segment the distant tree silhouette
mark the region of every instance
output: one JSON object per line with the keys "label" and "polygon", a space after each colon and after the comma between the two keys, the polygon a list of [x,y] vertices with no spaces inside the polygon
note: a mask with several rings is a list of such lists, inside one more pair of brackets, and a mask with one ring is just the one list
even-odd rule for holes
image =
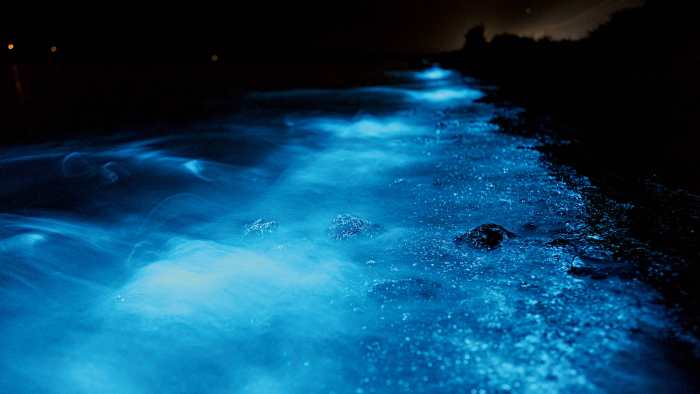
{"label": "distant tree silhouette", "polygon": [[485,27],[482,23],[468,30],[465,36],[465,41],[463,51],[468,51],[475,52],[483,50],[487,46],[487,42],[485,36]]}

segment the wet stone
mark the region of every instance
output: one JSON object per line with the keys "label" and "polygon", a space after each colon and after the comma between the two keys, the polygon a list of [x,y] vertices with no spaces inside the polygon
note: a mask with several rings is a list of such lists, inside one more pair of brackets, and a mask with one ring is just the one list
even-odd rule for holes
{"label": "wet stone", "polygon": [[331,238],[337,240],[345,240],[353,238],[366,237],[372,237],[379,231],[380,226],[360,217],[348,214],[340,214],[333,219],[331,225],[328,230],[328,233]]}
{"label": "wet stone", "polygon": [[609,278],[609,273],[601,269],[593,267],[583,266],[572,266],[568,269],[567,273],[572,276],[577,277],[588,277],[595,280],[601,280]]}
{"label": "wet stone", "polygon": [[370,297],[384,301],[391,300],[422,299],[431,299],[436,297],[442,286],[438,283],[433,281],[420,278],[407,278],[409,279],[391,280],[375,284],[369,293]]}
{"label": "wet stone", "polygon": [[563,247],[570,246],[571,242],[568,240],[562,238],[558,238],[546,243],[546,246],[553,247]]}
{"label": "wet stone", "polygon": [[496,249],[500,247],[504,239],[516,238],[516,234],[513,233],[501,226],[496,224],[485,224],[475,228],[467,233],[457,237],[455,240],[455,244],[459,246],[470,246],[474,248],[490,250]]}
{"label": "wet stone", "polygon": [[597,262],[585,260],[583,258],[576,256],[571,265],[567,271],[568,274],[575,277],[587,277],[594,280],[603,280],[608,278],[614,273],[612,268],[604,266],[604,262],[599,261]]}

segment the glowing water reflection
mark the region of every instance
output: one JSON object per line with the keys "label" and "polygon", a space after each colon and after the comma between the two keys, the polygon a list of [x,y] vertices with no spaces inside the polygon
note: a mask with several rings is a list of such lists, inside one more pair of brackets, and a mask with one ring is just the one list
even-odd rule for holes
{"label": "glowing water reflection", "polygon": [[436,103],[445,103],[453,101],[475,100],[481,98],[482,94],[476,90],[465,88],[440,88],[436,89],[424,91],[409,92],[410,96],[417,101],[422,101]]}
{"label": "glowing water reflection", "polygon": [[418,72],[415,74],[417,79],[421,80],[425,80],[432,81],[445,79],[454,75],[452,71],[446,70],[436,65],[430,68],[423,71]]}
{"label": "glowing water reflection", "polygon": [[[2,213],[0,219],[0,391],[11,393],[444,393],[480,392],[577,393],[615,392],[623,385],[634,393],[683,388],[682,371],[661,356],[659,342],[667,331],[678,330],[657,300],[657,293],[640,283],[613,277],[598,281],[573,277],[566,272],[578,251],[548,244],[553,236],[573,237],[584,227],[587,210],[582,196],[549,174],[529,139],[495,134],[492,106],[475,102],[482,94],[450,71],[435,68],[405,75],[393,85],[343,90],[301,91],[251,95],[252,110],[237,114],[223,132],[200,131],[145,140],[129,138],[10,149],[0,153]],[[478,225],[495,222],[519,234],[495,251],[455,247],[453,238]],[[585,251],[605,260],[608,251],[594,243],[584,243]]]}
{"label": "glowing water reflection", "polygon": [[405,117],[396,116],[392,117],[379,118],[372,116],[362,116],[349,120],[341,118],[318,119],[313,121],[310,126],[326,132],[331,132],[337,135],[347,137],[365,137],[398,136],[412,134],[419,134],[425,132],[425,128],[418,125],[407,123]]}

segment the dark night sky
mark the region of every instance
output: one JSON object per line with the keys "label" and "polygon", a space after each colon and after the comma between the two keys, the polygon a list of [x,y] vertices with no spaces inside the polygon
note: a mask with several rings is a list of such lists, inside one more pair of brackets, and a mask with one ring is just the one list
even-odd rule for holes
{"label": "dark night sky", "polygon": [[[160,9],[136,8],[132,5],[99,3],[91,8],[65,9],[40,24],[32,17],[33,24],[24,23],[22,32],[11,29],[1,33],[3,41],[14,39],[16,53],[29,58],[29,50],[21,53],[20,49],[32,48],[31,58],[42,59],[51,45],[57,45],[60,55],[88,60],[143,58],[168,61],[182,57],[219,51],[237,52],[241,55],[285,51],[290,53],[315,52],[327,50],[354,50],[381,53],[422,53],[453,49],[461,47],[464,33],[469,27],[484,22],[490,35],[506,31],[538,37],[547,35],[556,38],[580,38],[618,9],[639,4],[641,0],[382,0],[369,1],[353,0],[280,2],[268,0],[260,0],[253,2],[229,2],[213,6],[201,3],[178,6],[171,4]],[[37,24],[39,29],[26,29]],[[18,23],[18,17],[11,22]]]}
{"label": "dark night sky", "polygon": [[351,34],[341,32],[331,35],[329,42],[350,47],[355,46],[418,52],[453,49],[461,47],[463,34],[468,27],[481,23],[485,24],[489,35],[507,32],[537,37],[548,36],[555,38],[582,38],[593,28],[607,20],[610,14],[619,9],[641,4],[640,0],[495,0],[482,1],[452,0],[424,1],[419,0],[389,1],[384,0],[364,7],[369,11],[355,16],[349,21]]}

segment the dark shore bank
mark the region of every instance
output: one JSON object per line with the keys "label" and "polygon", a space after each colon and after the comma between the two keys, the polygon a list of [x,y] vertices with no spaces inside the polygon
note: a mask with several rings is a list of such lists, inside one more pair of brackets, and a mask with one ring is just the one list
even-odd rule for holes
{"label": "dark shore bank", "polygon": [[[597,277],[615,275],[648,281],[661,291],[670,307],[678,311],[688,328],[697,335],[700,331],[700,287],[696,285],[700,276],[700,156],[697,152],[700,140],[698,115],[700,108],[700,78],[697,73],[700,63],[697,53],[698,31],[688,8],[676,3],[649,1],[642,7],[620,12],[585,39],[577,42],[536,40],[508,35],[497,36],[487,43],[483,26],[468,31],[464,50],[434,57],[438,61],[495,87],[485,100],[504,109],[494,121],[506,133],[536,136],[541,141],[540,148],[552,165],[552,171],[578,187],[587,198],[590,212],[590,228],[612,252],[619,266],[589,266],[578,274]],[[571,171],[590,178],[592,185],[576,185],[576,179],[568,176]]]}

